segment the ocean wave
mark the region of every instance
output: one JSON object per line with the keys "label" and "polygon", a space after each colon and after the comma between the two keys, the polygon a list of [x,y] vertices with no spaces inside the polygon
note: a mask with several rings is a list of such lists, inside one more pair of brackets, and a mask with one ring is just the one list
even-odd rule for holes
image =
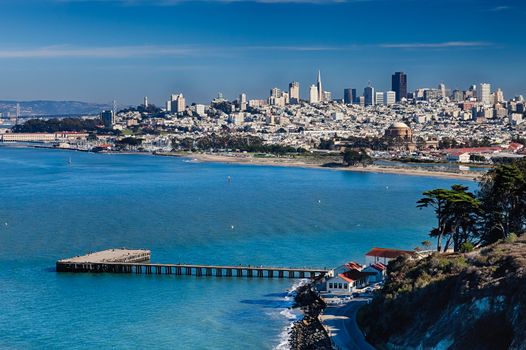
{"label": "ocean wave", "polygon": [[278,340],[279,344],[274,347],[274,350],[290,350],[289,340],[290,336],[290,332],[295,321],[297,321],[301,316],[301,312],[295,312],[292,308],[297,291],[298,288],[308,283],[310,281],[307,279],[301,279],[296,281],[295,281],[283,299],[283,304],[286,308],[280,311],[279,314],[288,321],[289,321],[287,325],[281,332],[279,335]]}

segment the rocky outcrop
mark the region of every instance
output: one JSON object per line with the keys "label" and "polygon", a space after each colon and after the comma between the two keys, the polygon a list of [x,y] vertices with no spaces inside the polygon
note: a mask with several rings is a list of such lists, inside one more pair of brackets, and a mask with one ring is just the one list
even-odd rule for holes
{"label": "rocky outcrop", "polygon": [[526,240],[522,238],[512,242],[501,242],[470,253],[462,254],[436,254],[420,260],[411,260],[405,257],[391,262],[388,269],[389,279],[378,297],[370,304],[361,309],[359,316],[359,323],[367,335],[367,339],[379,349],[466,349],[489,350],[508,349],[519,350],[526,349]]}
{"label": "rocky outcrop", "polygon": [[326,306],[324,302],[312,286],[314,285],[310,283],[299,286],[296,291],[294,307],[298,307],[302,310],[304,317],[293,324],[290,334],[289,346],[293,350],[328,350],[332,349],[330,339],[327,333],[323,327],[318,317],[322,311]]}

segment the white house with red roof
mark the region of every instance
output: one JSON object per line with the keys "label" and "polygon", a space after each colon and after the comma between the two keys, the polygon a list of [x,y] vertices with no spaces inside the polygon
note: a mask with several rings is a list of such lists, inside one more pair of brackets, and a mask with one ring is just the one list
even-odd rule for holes
{"label": "white house with red roof", "polygon": [[329,277],[326,281],[326,291],[330,293],[336,294],[341,293],[352,293],[355,289],[360,288],[367,286],[370,273],[354,269],[344,272],[332,277]]}

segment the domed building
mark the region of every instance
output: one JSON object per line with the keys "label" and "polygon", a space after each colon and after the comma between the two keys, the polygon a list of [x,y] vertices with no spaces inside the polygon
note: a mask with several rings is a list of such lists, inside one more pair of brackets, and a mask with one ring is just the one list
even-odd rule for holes
{"label": "domed building", "polygon": [[415,150],[416,146],[413,140],[413,134],[411,128],[406,124],[402,122],[394,122],[389,128],[385,130],[384,136],[389,142],[392,147],[399,149],[406,149],[410,151]]}
{"label": "domed building", "polygon": [[404,140],[408,140],[412,141],[412,131],[408,125],[402,122],[394,122],[385,132],[385,137],[390,138],[400,138]]}

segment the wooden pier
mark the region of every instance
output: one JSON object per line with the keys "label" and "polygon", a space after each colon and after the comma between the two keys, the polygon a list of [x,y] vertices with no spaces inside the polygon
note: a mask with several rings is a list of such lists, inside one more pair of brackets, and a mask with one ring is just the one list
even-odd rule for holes
{"label": "wooden pier", "polygon": [[325,274],[329,271],[325,269],[274,267],[265,266],[219,265],[181,264],[173,264],[151,263],[149,261],[151,255],[149,250],[137,250],[113,249],[77,257],[57,261],[56,266],[56,272],[76,272],[113,273],[171,275],[181,276],[226,277],[269,278],[314,278]]}

